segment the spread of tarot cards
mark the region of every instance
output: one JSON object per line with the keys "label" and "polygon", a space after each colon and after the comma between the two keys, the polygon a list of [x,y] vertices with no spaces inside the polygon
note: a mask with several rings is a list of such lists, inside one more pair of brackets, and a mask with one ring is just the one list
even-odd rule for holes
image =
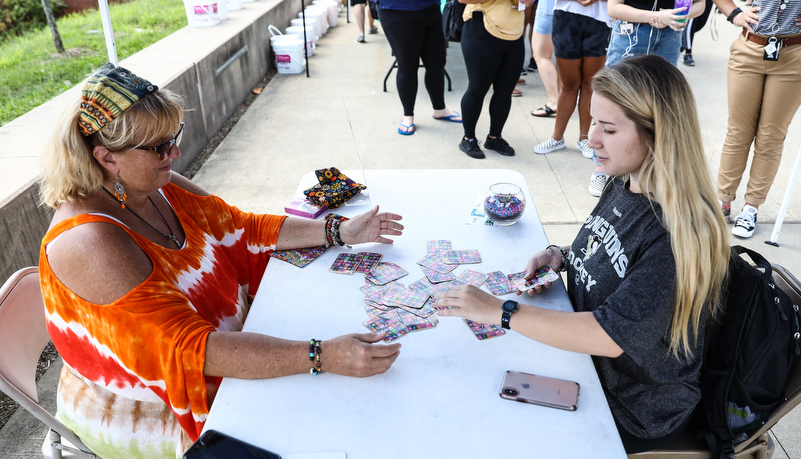
{"label": "spread of tarot cards", "polygon": [[[456,276],[453,271],[460,266],[480,264],[482,260],[479,251],[475,249],[465,249],[454,250],[450,240],[431,240],[426,242],[426,252],[416,263],[424,276],[406,286],[398,280],[409,275],[409,271],[394,263],[381,260],[382,254],[372,252],[340,253],[329,269],[331,273],[350,275],[362,272],[365,276],[365,284],[360,289],[364,295],[365,309],[368,317],[362,324],[372,332],[386,332],[385,341],[391,342],[411,332],[432,329],[438,325],[436,301],[452,287],[469,284],[479,287],[485,285],[494,296],[532,289],[534,285],[556,281],[560,277],[548,266],[537,271],[532,279],[526,280],[524,271],[507,275],[500,271],[484,273],[471,269],[466,269]],[[498,325],[489,325],[463,319],[470,331],[480,340],[502,335],[506,332]]]}

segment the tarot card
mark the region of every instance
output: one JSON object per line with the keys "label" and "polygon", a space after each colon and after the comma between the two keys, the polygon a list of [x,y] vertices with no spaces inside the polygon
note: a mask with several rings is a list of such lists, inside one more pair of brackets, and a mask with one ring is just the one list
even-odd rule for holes
{"label": "tarot card", "polygon": [[474,334],[478,340],[482,340],[498,336],[505,334],[505,330],[501,326],[484,324],[476,322],[466,319],[464,319],[465,322]]}
{"label": "tarot card", "polygon": [[457,265],[448,265],[443,262],[442,258],[440,253],[435,253],[433,254],[428,254],[417,261],[417,264],[428,269],[436,271],[440,273],[447,273],[452,271],[456,269]]}
{"label": "tarot card", "polygon": [[436,284],[444,282],[453,281],[456,277],[451,273],[441,273],[431,269],[426,268],[421,266],[421,269],[425,275],[432,284]]}
{"label": "tarot card", "polygon": [[507,276],[500,271],[496,271],[488,273],[488,277],[486,281],[486,284],[491,293],[495,295],[503,295],[514,292],[516,288],[511,285]]}
{"label": "tarot card", "polygon": [[431,254],[432,253],[437,253],[448,250],[451,250],[452,246],[450,240],[428,240],[427,243],[427,253]]}
{"label": "tarot card", "polygon": [[409,332],[433,328],[437,325],[439,321],[437,317],[433,316],[426,318],[415,315],[402,309],[398,309],[397,313],[406,328]]}
{"label": "tarot card", "polygon": [[402,306],[398,307],[406,311],[419,317],[428,317],[433,315],[437,310],[433,307],[434,300],[430,297],[421,308],[412,308],[408,306]]}
{"label": "tarot card", "polygon": [[355,271],[361,273],[366,273],[370,272],[377,262],[378,263],[382,256],[383,255],[379,253],[367,252],[361,252],[357,255],[361,255],[362,257],[357,266]]}
{"label": "tarot card", "polygon": [[327,249],[323,246],[315,247],[282,251],[276,251],[271,253],[270,256],[302,268],[306,266],[324,253]]}
{"label": "tarot card", "polygon": [[488,279],[488,275],[472,270],[466,270],[457,277],[456,281],[460,281],[479,287]]}
{"label": "tarot card", "polygon": [[394,283],[390,283],[382,285],[378,285],[370,283],[366,283],[366,284],[360,287],[360,291],[366,295],[377,293],[381,295],[390,288],[391,288]]}
{"label": "tarot card", "polygon": [[335,260],[335,261],[329,269],[330,272],[342,274],[352,274],[355,270],[360,258],[358,254],[348,253],[340,253]]}
{"label": "tarot card", "polygon": [[433,284],[425,277],[408,285],[409,289],[424,291],[430,294],[431,290],[432,292]]}
{"label": "tarot card", "polygon": [[364,305],[365,311],[370,318],[378,317],[385,313],[394,308],[388,308],[384,306],[374,303]]}
{"label": "tarot card", "polygon": [[362,324],[374,333],[386,332],[385,342],[391,342],[399,338],[408,333],[405,326],[400,319],[397,314],[393,311],[385,315],[380,315],[367,320]]}
{"label": "tarot card", "polygon": [[444,283],[436,284],[433,289],[431,296],[435,302],[441,297],[453,286],[453,282]]}
{"label": "tarot card", "polygon": [[516,282],[518,279],[522,279],[525,277],[526,271],[522,271],[522,272],[515,273],[507,275],[508,280],[510,284],[510,288],[514,287],[513,288],[513,292],[519,291]]}
{"label": "tarot card", "polygon": [[400,288],[394,288],[384,293],[381,303],[386,305],[401,306],[408,306],[414,308],[421,308],[429,298],[428,292],[417,290],[408,289],[401,286]]}
{"label": "tarot card", "polygon": [[532,279],[527,280],[523,278],[518,278],[514,280],[516,287],[522,291],[527,291],[537,284],[542,285],[549,281],[553,282],[559,279],[559,276],[550,267],[546,266],[545,267],[538,269]]}
{"label": "tarot card", "polygon": [[468,264],[481,263],[481,258],[477,249],[470,249],[468,250],[451,250],[442,252],[442,259],[445,264],[453,265],[454,264]]}
{"label": "tarot card", "polygon": [[373,268],[371,272],[365,274],[366,280],[374,284],[381,285],[388,283],[392,281],[408,275],[408,272],[396,264],[389,262],[378,262]]}

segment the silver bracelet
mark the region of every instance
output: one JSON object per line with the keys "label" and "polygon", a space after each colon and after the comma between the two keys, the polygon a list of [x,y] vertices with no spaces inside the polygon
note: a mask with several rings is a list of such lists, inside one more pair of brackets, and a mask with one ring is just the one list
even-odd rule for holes
{"label": "silver bracelet", "polygon": [[558,250],[561,255],[562,259],[562,264],[563,262],[561,269],[557,272],[563,272],[567,270],[567,266],[568,262],[567,263],[568,256],[567,252],[563,247],[558,245],[553,244],[548,246],[545,250],[548,251],[553,247],[558,249]]}

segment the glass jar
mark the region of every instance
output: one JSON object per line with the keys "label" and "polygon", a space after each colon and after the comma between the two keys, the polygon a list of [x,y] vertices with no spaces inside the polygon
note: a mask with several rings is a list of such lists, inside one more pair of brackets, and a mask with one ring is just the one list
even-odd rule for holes
{"label": "glass jar", "polygon": [[486,216],[496,225],[503,226],[511,225],[515,223],[522,217],[525,207],[525,197],[523,191],[519,186],[509,183],[497,183],[490,186],[484,198],[484,208]]}

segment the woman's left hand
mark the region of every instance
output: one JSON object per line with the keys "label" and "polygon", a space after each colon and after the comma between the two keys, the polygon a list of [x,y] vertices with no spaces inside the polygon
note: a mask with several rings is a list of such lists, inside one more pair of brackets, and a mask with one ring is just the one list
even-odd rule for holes
{"label": "woman's left hand", "polygon": [[404,226],[396,221],[403,219],[400,215],[386,212],[378,213],[379,207],[378,206],[367,212],[342,223],[340,227],[340,237],[344,243],[349,244],[367,243],[371,242],[388,244],[392,244],[394,241],[383,236],[398,236],[402,234]]}
{"label": "woman's left hand", "polygon": [[502,314],[501,306],[504,301],[472,285],[460,285],[450,289],[441,297],[435,302],[434,307],[438,309],[437,314],[441,316],[453,316],[462,317],[479,323],[499,325]]}

